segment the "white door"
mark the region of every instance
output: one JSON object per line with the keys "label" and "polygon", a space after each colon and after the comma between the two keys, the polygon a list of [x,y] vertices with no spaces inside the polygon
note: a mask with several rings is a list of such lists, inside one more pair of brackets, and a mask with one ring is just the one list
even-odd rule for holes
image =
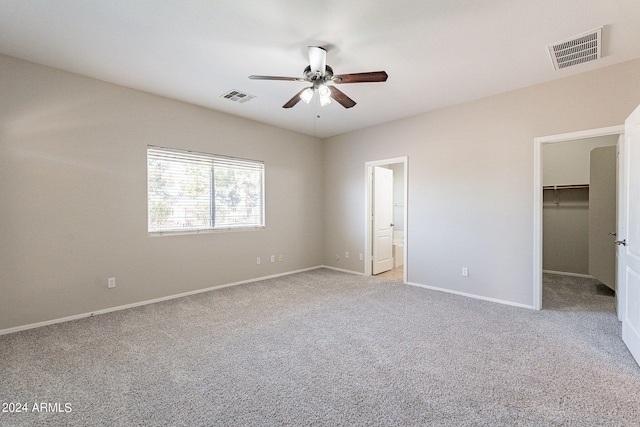
{"label": "white door", "polygon": [[373,231],[372,266],[372,273],[377,274],[392,269],[394,264],[392,255],[393,233],[393,170],[375,166],[373,176],[373,215],[372,227]]}
{"label": "white door", "polygon": [[[617,145],[617,192],[618,196],[617,211],[617,235],[626,235],[626,201],[623,194],[625,179],[625,167],[624,162],[626,158],[625,151],[625,145],[626,137],[624,133],[620,133]],[[624,287],[621,285],[624,274],[619,258],[622,252],[619,247],[616,247],[616,308],[618,320],[622,322],[624,311]]]}
{"label": "white door", "polygon": [[599,280],[607,286],[615,291],[616,247],[614,243],[616,230],[616,166],[617,146],[594,148],[590,154],[589,220],[588,263],[588,270],[589,274]]}
{"label": "white door", "polygon": [[620,276],[617,288],[622,291],[620,296],[623,307],[622,320],[622,338],[636,360],[640,365],[640,166],[640,114],[640,105],[625,121],[625,136],[624,150],[625,156],[622,189],[621,187],[622,207],[625,211],[621,217],[623,221],[619,224],[618,243],[618,255]]}

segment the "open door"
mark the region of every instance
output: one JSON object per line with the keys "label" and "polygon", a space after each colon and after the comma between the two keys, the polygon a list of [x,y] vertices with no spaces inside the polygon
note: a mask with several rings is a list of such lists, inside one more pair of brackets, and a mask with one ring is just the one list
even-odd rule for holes
{"label": "open door", "polygon": [[392,269],[394,264],[393,255],[393,184],[393,170],[375,166],[373,172],[373,247],[372,274],[378,274]]}
{"label": "open door", "polygon": [[625,121],[625,136],[624,147],[625,159],[623,167],[621,189],[621,211],[617,236],[619,269],[618,286],[620,293],[622,313],[622,338],[637,362],[640,364],[640,166],[640,112],[640,105]]}

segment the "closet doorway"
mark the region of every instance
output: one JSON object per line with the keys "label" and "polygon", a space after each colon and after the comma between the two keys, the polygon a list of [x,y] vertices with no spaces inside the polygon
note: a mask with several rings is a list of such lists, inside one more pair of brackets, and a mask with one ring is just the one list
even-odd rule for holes
{"label": "closet doorway", "polygon": [[407,208],[408,198],[407,186],[408,178],[408,157],[397,158],[365,162],[365,180],[366,184],[365,193],[365,275],[379,275],[406,283],[408,274],[408,234]]}
{"label": "closet doorway", "polygon": [[542,309],[543,281],[578,282],[589,281],[595,285],[598,293],[613,295],[615,288],[616,248],[615,243],[617,194],[616,181],[617,171],[616,156],[619,137],[625,131],[623,126],[612,127],[535,139],[535,192],[536,196],[534,210],[534,308]]}

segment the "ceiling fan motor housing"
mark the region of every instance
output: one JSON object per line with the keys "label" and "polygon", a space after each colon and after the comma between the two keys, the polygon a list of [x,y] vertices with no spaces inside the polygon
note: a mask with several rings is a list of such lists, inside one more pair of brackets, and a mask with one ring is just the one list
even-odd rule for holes
{"label": "ceiling fan motor housing", "polygon": [[332,81],[333,77],[333,71],[331,67],[327,65],[326,67],[324,76],[323,77],[319,71],[312,71],[310,66],[306,67],[303,73],[305,79],[315,84],[314,85]]}

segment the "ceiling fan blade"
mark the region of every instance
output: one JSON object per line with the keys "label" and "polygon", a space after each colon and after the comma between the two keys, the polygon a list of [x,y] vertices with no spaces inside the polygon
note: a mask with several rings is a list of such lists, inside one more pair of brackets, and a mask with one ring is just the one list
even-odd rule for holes
{"label": "ceiling fan blade", "polygon": [[255,75],[251,75],[250,74],[249,79],[256,80],[272,80],[293,81],[307,81],[303,78],[291,77],[269,76]]}
{"label": "ceiling fan blade", "polygon": [[384,71],[377,71],[375,72],[354,73],[350,74],[336,75],[333,78],[333,82],[337,84],[351,83],[370,82],[385,82],[388,77],[387,73]]}
{"label": "ceiling fan blade", "polygon": [[313,73],[319,71],[321,76],[324,76],[326,71],[326,51],[324,48],[316,46],[309,46],[308,49],[310,68]]}
{"label": "ceiling fan blade", "polygon": [[284,104],[282,108],[291,108],[297,104],[301,99],[300,96],[307,88],[305,88],[300,91],[286,103]]}
{"label": "ceiling fan blade", "polygon": [[327,86],[331,92],[331,97],[339,103],[346,108],[350,108],[356,105],[356,102],[354,101],[341,91],[337,88],[333,86]]}

